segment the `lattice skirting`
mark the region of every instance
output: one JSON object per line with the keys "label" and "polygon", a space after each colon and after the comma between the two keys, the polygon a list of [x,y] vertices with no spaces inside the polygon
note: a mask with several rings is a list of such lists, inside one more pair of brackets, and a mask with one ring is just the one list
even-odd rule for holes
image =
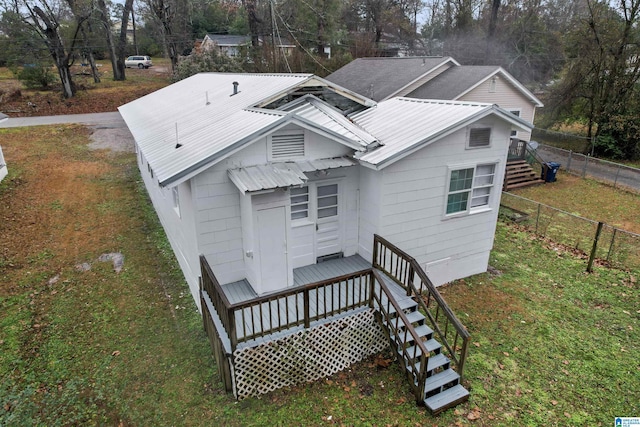
{"label": "lattice skirting", "polygon": [[380,326],[374,317],[373,310],[366,310],[350,316],[339,319],[327,324],[319,325],[255,347],[239,349],[234,352],[232,367],[235,379],[235,394],[238,399],[264,394],[282,387],[320,379],[340,371],[372,354],[382,351],[389,344]]}

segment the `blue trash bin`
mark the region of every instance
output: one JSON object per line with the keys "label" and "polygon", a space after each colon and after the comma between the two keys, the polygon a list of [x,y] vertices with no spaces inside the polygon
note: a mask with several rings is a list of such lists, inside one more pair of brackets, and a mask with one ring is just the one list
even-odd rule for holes
{"label": "blue trash bin", "polygon": [[555,182],[557,173],[561,164],[556,162],[546,162],[542,168],[542,174],[541,178],[546,182]]}

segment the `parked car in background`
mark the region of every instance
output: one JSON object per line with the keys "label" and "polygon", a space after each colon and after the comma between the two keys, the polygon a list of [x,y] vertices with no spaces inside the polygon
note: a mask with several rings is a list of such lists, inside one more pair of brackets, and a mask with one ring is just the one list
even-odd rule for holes
{"label": "parked car in background", "polygon": [[152,59],[148,56],[128,56],[125,61],[125,67],[127,68],[136,67],[141,69],[144,68],[146,69],[152,66]]}

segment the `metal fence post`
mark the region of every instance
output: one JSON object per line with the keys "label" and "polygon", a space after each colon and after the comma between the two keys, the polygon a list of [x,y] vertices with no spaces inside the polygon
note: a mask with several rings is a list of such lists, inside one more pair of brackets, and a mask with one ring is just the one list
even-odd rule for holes
{"label": "metal fence post", "polygon": [[620,170],[620,166],[618,163],[616,175],[614,182],[614,188],[616,188]]}
{"label": "metal fence post", "polygon": [[610,246],[607,256],[607,261],[609,261],[614,247],[617,228],[614,228]]}
{"label": "metal fence post", "polygon": [[587,156],[583,156],[585,157],[583,169],[582,174],[582,178],[585,178],[587,166],[589,157]]}
{"label": "metal fence post", "polygon": [[536,220],[536,224],[535,233],[538,234],[538,226],[540,215],[541,208],[541,204],[539,202],[538,205]]}
{"label": "metal fence post", "polygon": [[571,168],[572,154],[572,150],[569,150],[569,156],[567,166],[567,171],[570,172]]}
{"label": "metal fence post", "polygon": [[592,272],[593,261],[594,261],[596,254],[598,242],[603,225],[603,222],[599,222],[597,227],[596,234],[595,236],[593,245],[589,259],[587,268],[587,272],[590,273]]}

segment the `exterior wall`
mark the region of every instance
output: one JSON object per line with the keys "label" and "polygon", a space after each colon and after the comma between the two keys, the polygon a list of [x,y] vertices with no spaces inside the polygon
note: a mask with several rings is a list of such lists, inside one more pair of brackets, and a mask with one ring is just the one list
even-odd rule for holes
{"label": "exterior wall", "polygon": [[[417,259],[436,286],[453,280],[486,271],[490,251],[493,243],[510,131],[509,125],[496,119],[486,119],[482,124],[492,126],[492,144],[488,148],[466,149],[467,129],[461,130],[389,166],[382,171],[381,222],[378,233]],[[484,163],[497,162],[488,210],[452,217],[445,216],[449,168]]]}
{"label": "exterior wall", "polygon": [[455,65],[450,62],[445,63],[447,64],[442,64],[439,68],[428,74],[423,76],[415,82],[393,95],[393,97],[398,97],[405,96],[420,87],[426,83],[444,72]]}
{"label": "exterior wall", "polygon": [[[359,169],[356,165],[352,167],[335,169],[331,170],[329,176],[324,179],[319,179],[312,173],[308,173],[309,183],[316,184],[339,182],[340,188],[339,202],[340,228],[339,232],[342,237],[342,245],[344,256],[355,255],[358,251],[358,201]],[[291,221],[292,225],[291,242],[290,248],[292,255],[293,269],[315,263],[317,256],[315,252],[315,241],[316,235],[315,212],[310,212],[310,217],[306,219]]]}
{"label": "exterior wall", "polygon": [[358,252],[365,260],[372,261],[373,235],[379,232],[379,228],[381,224],[382,182],[382,173],[365,167],[360,167],[360,176],[359,205],[360,211],[358,229],[359,236],[358,243]]}
{"label": "exterior wall", "polygon": [[0,149],[0,182],[8,175],[8,171],[6,163],[3,154],[1,146]]}
{"label": "exterior wall", "polygon": [[[253,242],[254,235],[249,226],[251,206],[250,196],[243,196],[228,177],[227,170],[246,166],[264,164],[269,162],[267,138],[263,138],[205,171],[194,178],[196,227],[197,231],[197,251],[209,257],[212,269],[220,283],[224,284],[244,279],[255,280],[255,261],[246,255],[255,250]],[[305,159],[337,157],[352,153],[349,148],[309,131],[305,131]],[[332,171],[331,177],[338,176],[340,170]],[[301,129],[293,125],[282,130]],[[241,198],[250,197],[241,204]]]}
{"label": "exterior wall", "polygon": [[[508,110],[519,110],[521,118],[533,124],[535,113],[535,107],[533,103],[503,77],[498,74],[494,92],[490,92],[491,88],[491,79],[489,79],[463,96],[458,99],[462,101],[483,102],[488,102],[496,104],[502,108]],[[532,133],[518,130],[516,137],[529,142]]]}
{"label": "exterior wall", "polygon": [[156,178],[152,174],[145,159],[138,152],[137,159],[139,168],[148,193],[187,282],[195,301],[199,306],[199,282],[200,270],[197,247],[192,243],[196,241],[194,214],[194,205],[192,187],[192,182],[188,181],[178,186],[179,208],[174,208],[173,190],[160,187]]}

